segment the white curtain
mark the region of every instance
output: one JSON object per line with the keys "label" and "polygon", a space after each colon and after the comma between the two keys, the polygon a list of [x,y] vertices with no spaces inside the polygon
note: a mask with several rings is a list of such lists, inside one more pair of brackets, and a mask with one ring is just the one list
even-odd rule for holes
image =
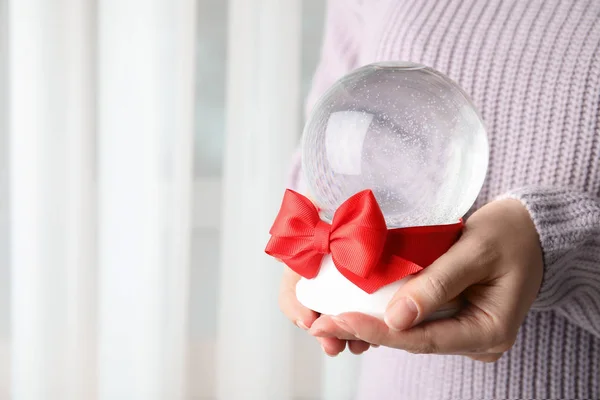
{"label": "white curtain", "polygon": [[[263,254],[269,227],[280,203],[290,158],[297,144],[302,122],[303,42],[307,37],[303,11],[317,1],[229,0],[226,20],[225,129],[223,173],[204,179],[194,175],[194,150],[209,144],[202,141],[194,143],[194,132],[209,122],[197,119],[197,97],[205,89],[199,86],[197,47],[211,38],[198,37],[198,10],[210,11],[200,0],[0,0],[0,280],[6,276],[0,290],[0,398],[129,400],[221,399],[226,400],[351,399],[358,359],[349,354],[326,360],[315,342],[284,318],[276,305],[281,266]],[[201,292],[216,291],[214,298]]]}
{"label": "white curtain", "polygon": [[9,123],[11,315],[11,392],[14,399],[155,399],[184,397],[184,367],[190,219],[194,33],[194,0],[145,1],[141,0],[20,0],[8,2]]}

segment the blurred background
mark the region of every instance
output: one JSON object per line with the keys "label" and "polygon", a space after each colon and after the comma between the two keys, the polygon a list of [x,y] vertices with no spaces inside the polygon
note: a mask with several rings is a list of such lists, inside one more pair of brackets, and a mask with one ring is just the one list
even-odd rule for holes
{"label": "blurred background", "polygon": [[282,267],[264,254],[268,231],[279,206],[291,160],[299,140],[305,115],[305,102],[319,57],[326,10],[323,0],[0,0],[0,399],[222,399],[226,400],[351,399],[359,358],[346,353],[332,360],[324,357],[319,346],[282,316],[277,305],[277,287]]}

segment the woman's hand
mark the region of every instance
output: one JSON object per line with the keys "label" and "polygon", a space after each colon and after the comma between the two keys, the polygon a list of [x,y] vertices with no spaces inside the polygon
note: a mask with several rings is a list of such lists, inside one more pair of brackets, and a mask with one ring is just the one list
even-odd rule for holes
{"label": "woman's hand", "polygon": [[[490,362],[495,361],[514,344],[519,329],[538,293],[543,275],[543,261],[538,235],[527,211],[518,201],[509,199],[490,203],[473,214],[466,223],[464,232],[460,239],[448,252],[401,287],[389,304],[385,316],[385,322],[362,314],[348,313],[333,318],[323,317],[313,324],[311,330],[313,334],[331,336],[347,340],[358,339],[371,343],[405,350],[414,353],[461,354],[477,360]],[[464,306],[457,315],[450,319],[419,323],[445,303],[462,294]]]}
{"label": "woman's hand", "polygon": [[317,334],[317,339],[320,343],[322,348],[325,353],[331,356],[335,356],[343,351],[347,344],[350,351],[355,354],[360,354],[367,350],[371,345],[355,338],[349,336],[348,340],[335,337],[335,335],[327,333],[319,328],[322,319],[328,320],[325,316],[321,317],[316,313],[303,306],[297,299],[295,291],[296,285],[301,277],[286,266],[280,289],[279,298],[279,304],[282,311],[286,316],[300,328]]}

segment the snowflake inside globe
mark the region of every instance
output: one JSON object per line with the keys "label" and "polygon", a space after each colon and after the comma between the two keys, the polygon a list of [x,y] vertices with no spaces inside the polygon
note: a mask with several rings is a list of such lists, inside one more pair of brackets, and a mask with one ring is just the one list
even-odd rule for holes
{"label": "snowflake inside globe", "polygon": [[389,228],[456,223],[472,207],[484,182],[488,164],[488,141],[482,119],[468,97],[459,86],[442,74],[428,67],[416,64],[400,63],[382,63],[365,66],[354,71],[334,84],[314,107],[303,134],[303,154],[302,165],[310,195],[321,210],[323,218],[330,222],[336,209],[353,194],[366,189],[372,190],[383,212],[387,224]]}

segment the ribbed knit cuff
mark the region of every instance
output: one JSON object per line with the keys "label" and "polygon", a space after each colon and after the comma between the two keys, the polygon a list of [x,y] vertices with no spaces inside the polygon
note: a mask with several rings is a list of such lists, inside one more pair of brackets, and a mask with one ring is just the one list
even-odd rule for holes
{"label": "ribbed knit cuff", "polygon": [[[581,291],[600,293],[600,215],[600,203],[598,199],[586,194],[567,188],[550,188],[537,186],[518,189],[502,195],[498,199],[512,198],[521,202],[529,212],[539,235],[544,261],[544,275],[540,291],[532,309],[547,310],[562,306],[569,308],[569,301],[588,303],[576,294]],[[600,299],[588,299],[590,304],[581,304],[582,308],[597,308],[592,303]]]}

